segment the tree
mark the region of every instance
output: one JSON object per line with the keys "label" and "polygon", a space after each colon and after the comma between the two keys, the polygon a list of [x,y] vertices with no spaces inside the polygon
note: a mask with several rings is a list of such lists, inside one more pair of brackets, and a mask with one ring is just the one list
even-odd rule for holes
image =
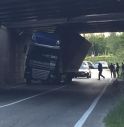
{"label": "tree", "polygon": [[114,56],[113,58],[114,60],[112,61],[119,61],[117,62],[121,61],[120,62],[124,61],[123,59],[124,53],[124,33],[122,33],[118,35],[116,34],[118,33],[110,33],[110,36],[106,37],[103,34],[99,35],[90,34],[87,38],[91,43],[92,41],[92,46],[90,50],[90,54],[91,53],[93,52],[96,56],[97,55],[112,54]]}

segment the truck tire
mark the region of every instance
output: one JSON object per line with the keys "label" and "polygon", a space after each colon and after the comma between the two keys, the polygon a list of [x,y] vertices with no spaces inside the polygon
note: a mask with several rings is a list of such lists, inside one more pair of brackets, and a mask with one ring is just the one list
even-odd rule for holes
{"label": "truck tire", "polygon": [[59,85],[61,81],[61,77],[60,76],[56,76],[56,78],[52,79],[53,78],[48,78],[47,80],[48,84],[54,84]]}
{"label": "truck tire", "polygon": [[58,75],[54,81],[54,82],[56,85],[60,85],[61,83],[61,75],[58,74]]}
{"label": "truck tire", "polygon": [[27,85],[31,85],[31,79],[26,79],[26,83]]}
{"label": "truck tire", "polygon": [[71,83],[72,81],[72,77],[68,75],[67,77],[66,75],[65,82],[66,83]]}

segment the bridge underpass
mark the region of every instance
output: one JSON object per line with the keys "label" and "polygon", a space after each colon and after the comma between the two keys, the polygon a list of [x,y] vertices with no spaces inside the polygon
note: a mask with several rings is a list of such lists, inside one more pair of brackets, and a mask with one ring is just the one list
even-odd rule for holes
{"label": "bridge underpass", "polygon": [[[54,1],[46,0],[41,1],[37,0],[38,1],[31,0],[29,4],[29,0],[26,1],[22,0],[17,1],[15,0],[5,0],[0,2],[0,24],[1,22],[0,36],[0,84],[3,85],[7,84],[7,88],[1,88],[0,107],[2,109],[0,117],[1,118],[0,125],[4,127],[12,126],[16,126],[20,127],[25,126],[36,127],[34,126],[53,127],[57,126],[60,127],[70,127],[75,126],[77,122],[80,118],[103,89],[106,84],[109,80],[102,81],[98,83],[94,82],[97,80],[90,80],[95,84],[91,83],[87,84],[88,80],[84,79],[77,81],[78,83],[75,88],[75,82],[73,82],[72,86],[66,86],[66,88],[55,86],[31,86],[30,88],[26,86],[21,86],[14,88],[12,84],[24,82],[24,72],[25,52],[27,47],[31,42],[31,36],[33,32],[41,31],[44,32],[55,32],[58,27],[63,29],[67,28],[78,33],[108,32],[124,32],[124,21],[123,17],[124,13],[124,2],[121,0],[102,0],[98,1],[82,0],[70,0],[68,1],[64,0]],[[115,99],[113,92],[118,96],[118,91],[110,88],[105,96],[104,104],[110,102],[111,98]],[[89,126],[87,122],[86,127],[90,127],[90,125],[97,121],[92,121]],[[102,109],[106,107],[101,103]],[[100,127],[98,122],[98,125],[94,127]],[[93,115],[92,119],[97,116]],[[98,114],[99,110],[95,113]],[[35,98],[35,94],[37,98]]]}
{"label": "bridge underpass", "polygon": [[115,32],[124,31],[124,11],[123,7],[124,3],[122,0],[104,0],[98,1],[82,0],[84,1],[78,0],[79,1],[71,0],[67,1],[63,0],[55,1],[38,1],[31,0],[26,2],[22,0],[15,1],[17,0],[5,0],[0,2],[0,20],[1,28],[0,30],[1,34],[0,38],[1,42],[1,53],[0,73],[1,83],[21,82],[23,79],[24,63],[26,46],[31,42],[31,36],[33,32],[41,31],[46,32],[55,32],[58,27],[60,27],[63,29],[67,28],[78,33],[107,32]]}
{"label": "bridge underpass", "polygon": [[0,38],[1,42],[1,53],[0,73],[1,83],[7,82],[8,83],[14,82],[23,81],[24,62],[25,56],[25,51],[26,46],[30,43],[32,33],[37,31],[50,32],[55,32],[58,27],[60,27],[63,29],[67,28],[78,33],[102,32],[109,32],[124,31],[124,11],[123,7],[124,3],[122,0],[109,0],[93,1],[85,0],[83,1],[79,0],[77,1],[73,0],[65,1],[61,0],[57,1],[38,1],[31,0],[26,2],[22,0],[15,1],[17,0],[5,0],[0,2],[0,14],[1,34]]}

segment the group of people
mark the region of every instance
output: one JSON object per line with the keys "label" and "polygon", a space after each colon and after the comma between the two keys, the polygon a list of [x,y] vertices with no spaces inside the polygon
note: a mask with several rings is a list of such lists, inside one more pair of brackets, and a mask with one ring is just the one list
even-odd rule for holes
{"label": "group of people", "polygon": [[[111,63],[109,67],[111,74],[111,78],[114,78],[119,77],[120,67],[118,63],[115,64]],[[100,62],[98,65],[98,69],[99,73],[98,76],[98,80],[100,80],[100,76],[101,77],[105,78],[106,77],[102,75],[103,67],[102,69],[102,65]],[[121,67],[121,71],[123,78],[124,76],[124,63],[122,63]]]}
{"label": "group of people", "polygon": [[124,74],[124,64],[122,62],[121,68],[118,63],[114,64],[111,63],[109,67],[111,74],[111,78],[114,78],[119,77],[120,68],[122,70],[122,74]]}

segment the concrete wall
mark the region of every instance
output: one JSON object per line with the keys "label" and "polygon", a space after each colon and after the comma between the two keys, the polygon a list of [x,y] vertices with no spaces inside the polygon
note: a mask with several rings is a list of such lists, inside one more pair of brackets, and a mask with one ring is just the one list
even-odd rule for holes
{"label": "concrete wall", "polygon": [[6,84],[10,84],[24,82],[24,65],[26,52],[25,54],[25,48],[28,43],[30,43],[30,40],[27,36],[23,34],[19,35],[19,33],[13,31],[7,30],[7,29],[3,27],[4,28],[0,28],[0,85]]}
{"label": "concrete wall", "polygon": [[25,49],[31,41],[30,40],[28,37],[29,36],[23,35],[22,36],[18,36],[16,40],[15,41],[17,40],[18,41],[14,43],[16,43],[16,47],[14,48],[16,48],[15,55],[16,53],[15,60],[16,65],[15,68],[15,78],[17,79],[15,79],[17,83],[20,82],[24,81],[24,71],[25,65],[26,53]]}
{"label": "concrete wall", "polygon": [[8,75],[9,71],[9,63],[8,65],[9,61],[9,42],[10,42],[9,38],[9,34],[7,29],[5,28],[0,28],[0,84],[4,84],[6,81],[6,76]]}

